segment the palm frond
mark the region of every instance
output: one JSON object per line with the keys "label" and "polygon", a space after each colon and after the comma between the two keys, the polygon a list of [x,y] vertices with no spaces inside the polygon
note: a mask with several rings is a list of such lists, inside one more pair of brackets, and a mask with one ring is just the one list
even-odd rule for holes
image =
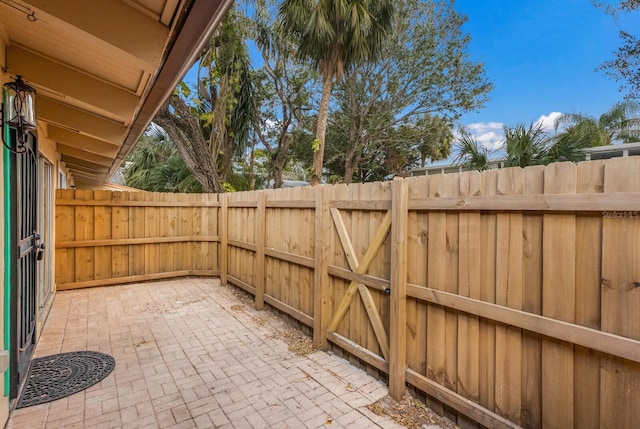
{"label": "palm frond", "polygon": [[482,171],[489,168],[489,151],[479,143],[473,134],[468,129],[463,127],[459,130],[460,136],[456,141],[456,150],[457,154],[454,163],[468,170],[475,170]]}

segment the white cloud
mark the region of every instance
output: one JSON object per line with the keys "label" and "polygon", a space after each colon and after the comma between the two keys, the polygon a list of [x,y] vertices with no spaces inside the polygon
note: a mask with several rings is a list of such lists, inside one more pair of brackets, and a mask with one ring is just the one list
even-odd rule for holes
{"label": "white cloud", "polygon": [[500,122],[492,122],[484,123],[486,122],[482,122],[478,123],[474,123],[467,125],[468,130],[484,132],[484,130],[491,129],[497,129],[502,130],[504,124]]}
{"label": "white cloud", "polygon": [[553,131],[555,127],[555,120],[563,114],[560,112],[552,112],[547,115],[540,116],[536,122],[536,124],[540,124],[543,128],[543,130],[548,132]]}
{"label": "white cloud", "polygon": [[504,136],[503,128],[504,124],[499,122],[480,122],[476,123],[472,123],[465,126],[469,131],[483,147],[491,151],[499,149],[503,146]]}

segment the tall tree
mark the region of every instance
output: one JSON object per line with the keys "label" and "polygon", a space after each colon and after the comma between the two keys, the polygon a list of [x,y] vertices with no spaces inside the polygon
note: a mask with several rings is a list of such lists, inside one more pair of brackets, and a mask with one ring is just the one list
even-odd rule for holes
{"label": "tall tree", "polygon": [[[621,45],[614,53],[614,59],[606,61],[596,70],[604,71],[609,76],[622,83],[620,90],[627,91],[625,99],[640,99],[640,40],[636,35],[626,31],[620,30]],[[616,1],[612,3],[592,0],[592,3],[597,7],[616,18],[618,14],[636,12],[640,9],[640,0],[626,0]]]}
{"label": "tall tree", "polygon": [[628,143],[640,141],[640,102],[626,101],[616,104],[608,111],[597,118],[589,115],[575,113],[565,114],[557,118],[555,122],[556,131],[562,127],[567,127],[558,136],[558,140],[563,140],[566,144],[584,148],[589,147],[608,145],[614,143]]}
{"label": "tall tree", "polygon": [[255,112],[248,51],[245,41],[246,33],[243,22],[234,8],[227,12],[216,34],[212,37],[200,56],[196,88],[193,92],[186,84],[182,83],[158,113],[154,121],[166,131],[187,165],[207,192],[222,192],[225,179],[230,170],[233,156],[242,154],[247,144],[251,119]]}
{"label": "tall tree", "polygon": [[[346,73],[344,82],[335,88],[336,110],[331,117],[330,127],[341,128],[341,133],[331,133],[340,136],[347,145],[338,142],[331,145],[343,146],[342,154],[344,165],[344,182],[349,183],[355,170],[361,165],[369,165],[372,156],[377,157],[374,147],[387,152],[390,145],[399,144],[388,137],[395,135],[393,130],[404,125],[424,133],[416,139],[428,142],[433,138],[432,129],[425,123],[419,126],[427,117],[434,121],[441,117],[442,124],[449,124],[463,113],[483,107],[493,86],[486,78],[483,64],[470,59],[467,51],[470,38],[461,29],[467,18],[456,12],[453,1],[445,0],[436,2],[421,0],[406,0],[397,5],[396,17],[388,41],[388,47],[376,62],[360,65]],[[434,159],[438,159],[438,153],[432,153]],[[439,155],[447,157],[448,152]]]}
{"label": "tall tree", "polygon": [[321,182],[324,157],[325,140],[330,100],[334,79],[341,80],[345,70],[356,64],[376,60],[380,54],[393,21],[394,9],[394,1],[388,0],[284,0],[279,7],[279,24],[285,32],[292,36],[298,48],[298,54],[301,59],[310,59],[318,69],[322,78],[323,86],[316,130],[316,137],[313,144],[314,156],[311,184],[316,185]]}
{"label": "tall tree", "polygon": [[291,158],[291,146],[295,137],[294,131],[305,127],[309,121],[309,113],[312,109],[314,84],[316,80],[316,73],[309,63],[295,63],[295,47],[289,34],[283,32],[281,27],[275,27],[270,12],[270,2],[257,1],[255,15],[252,21],[252,33],[262,57],[262,67],[255,72],[256,99],[260,107],[253,121],[253,132],[270,156],[269,164],[273,181],[273,187],[278,189],[282,186],[285,169]]}

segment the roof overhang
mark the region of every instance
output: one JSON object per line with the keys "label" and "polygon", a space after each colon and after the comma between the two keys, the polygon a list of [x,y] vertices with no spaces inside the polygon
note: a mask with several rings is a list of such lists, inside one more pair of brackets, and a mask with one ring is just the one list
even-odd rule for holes
{"label": "roof overhang", "polygon": [[4,33],[6,45],[6,72],[13,76],[21,75],[26,82],[37,90],[36,112],[40,127],[54,143],[73,176],[78,187],[97,187],[106,182],[115,172],[149,124],[160,107],[192,65],[233,0],[97,0],[87,1],[67,0],[0,0],[0,34]]}

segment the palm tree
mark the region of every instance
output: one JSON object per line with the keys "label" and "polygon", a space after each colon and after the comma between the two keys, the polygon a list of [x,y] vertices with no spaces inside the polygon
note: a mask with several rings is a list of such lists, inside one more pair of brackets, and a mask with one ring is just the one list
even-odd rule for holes
{"label": "palm tree", "polygon": [[614,105],[609,111],[596,118],[592,116],[574,113],[563,115],[556,119],[555,124],[556,130],[563,126],[568,127],[558,135],[558,139],[569,140],[572,145],[582,147],[591,147],[607,145],[617,142],[627,143],[640,141],[640,102],[626,101]]}
{"label": "palm tree", "polygon": [[489,168],[489,151],[479,143],[473,134],[468,129],[463,127],[459,130],[460,136],[456,141],[457,151],[457,155],[454,162],[466,170],[475,170],[482,171]]}
{"label": "palm tree", "polygon": [[552,144],[541,123],[534,123],[532,122],[527,129],[524,124],[519,124],[514,127],[504,126],[505,141],[504,146],[506,150],[506,159],[504,163],[504,167],[512,167],[517,166],[524,167],[532,165],[545,165],[553,161],[550,157],[550,148]]}
{"label": "palm tree", "polygon": [[[503,145],[505,156],[502,166],[507,167],[524,167],[534,165],[546,165],[553,162],[564,161],[578,161],[583,159],[582,147],[580,142],[560,136],[553,137],[548,135],[541,123],[532,122],[528,127],[523,124],[518,124],[512,127],[507,126],[503,127],[505,138]],[[466,170],[484,170],[489,168],[489,151],[480,145],[476,139],[466,128],[462,128],[457,143],[457,154],[456,163]]]}
{"label": "palm tree", "polygon": [[203,187],[189,169],[173,144],[165,133],[152,126],[141,138],[136,146],[127,159],[123,173],[126,185],[139,189],[156,192],[203,192]]}
{"label": "palm tree", "polygon": [[583,149],[587,147],[584,141],[574,139],[562,134],[555,136],[549,136],[545,130],[543,124],[532,122],[527,129],[522,123],[512,127],[504,127],[505,140],[504,145],[506,152],[505,167],[519,166],[523,168],[532,165],[546,165],[553,162],[566,161],[577,162],[584,159]]}
{"label": "palm tree", "polygon": [[301,60],[311,60],[318,69],[322,77],[323,85],[321,102],[319,107],[316,137],[313,143],[314,154],[311,184],[316,185],[321,182],[329,104],[334,79],[341,80],[345,70],[352,65],[374,60],[380,55],[384,40],[391,27],[394,10],[393,0],[284,0],[279,7],[278,16],[278,25],[295,40],[298,48],[298,55]]}

